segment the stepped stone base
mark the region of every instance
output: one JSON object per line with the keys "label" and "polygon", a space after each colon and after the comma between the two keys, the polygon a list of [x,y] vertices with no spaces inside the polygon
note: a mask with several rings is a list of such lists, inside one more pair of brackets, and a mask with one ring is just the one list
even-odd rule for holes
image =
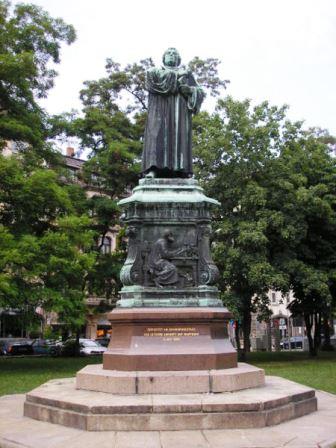
{"label": "stepped stone base", "polygon": [[229,392],[261,386],[265,385],[264,370],[244,363],[239,363],[237,368],[214,370],[190,371],[149,371],[127,372],[112,370],[104,370],[102,365],[88,365],[77,373],[76,378],[76,388],[80,389],[110,393],[118,395],[137,394],[184,394],[207,393]]}
{"label": "stepped stone base", "polygon": [[24,409],[24,415],[34,419],[90,431],[139,431],[250,428],[264,427],[278,424],[284,421],[299,417],[317,410],[317,403],[314,390],[278,377],[266,377],[266,386],[234,392],[173,395],[169,394],[163,395],[146,394],[120,395],[76,389],[75,379],[52,380],[27,394]]}

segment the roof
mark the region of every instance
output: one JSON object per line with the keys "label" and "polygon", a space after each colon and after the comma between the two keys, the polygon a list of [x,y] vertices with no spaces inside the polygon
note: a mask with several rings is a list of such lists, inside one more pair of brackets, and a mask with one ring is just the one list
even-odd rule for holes
{"label": "roof", "polygon": [[65,165],[68,167],[72,168],[79,169],[82,167],[85,162],[85,160],[73,157],[67,156],[62,156],[64,157]]}

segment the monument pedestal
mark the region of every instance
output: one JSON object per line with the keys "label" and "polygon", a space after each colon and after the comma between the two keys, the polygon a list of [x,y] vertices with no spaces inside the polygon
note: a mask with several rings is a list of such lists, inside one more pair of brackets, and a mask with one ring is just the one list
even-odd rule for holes
{"label": "monument pedestal", "polygon": [[146,308],[171,307],[180,308],[207,307],[216,308],[222,306],[218,289],[215,285],[218,275],[218,270],[213,261],[210,253],[211,215],[215,207],[219,205],[218,201],[207,197],[195,179],[164,178],[143,178],[130,196],[118,202],[124,211],[123,220],[127,225],[128,245],[127,258],[120,274],[123,285],[117,307],[123,308]]}
{"label": "monument pedestal", "polygon": [[110,313],[109,317],[113,331],[113,335],[108,348],[103,357],[103,366],[104,370],[133,371],[182,371],[224,369],[237,367],[237,354],[229,340],[227,330],[228,320],[232,317],[226,308],[137,308],[127,309],[119,308]]}
{"label": "monument pedestal", "polygon": [[35,419],[90,431],[132,430],[143,431],[242,428],[253,428],[274,425],[315,411],[318,407],[314,390],[280,378],[272,377],[265,378],[263,369],[241,363],[237,364],[236,352],[228,340],[226,321],[232,316],[225,308],[151,308],[127,309],[115,309],[109,316],[113,330],[110,346],[104,356],[103,365],[89,365],[77,373],[76,379],[66,379],[50,381],[27,394],[23,415]]}

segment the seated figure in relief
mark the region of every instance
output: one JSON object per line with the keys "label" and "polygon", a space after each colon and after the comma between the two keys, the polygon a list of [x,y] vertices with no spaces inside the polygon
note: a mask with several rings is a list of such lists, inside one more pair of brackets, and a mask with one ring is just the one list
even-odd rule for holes
{"label": "seated figure in relief", "polygon": [[177,267],[171,262],[171,259],[185,252],[185,248],[177,249],[172,249],[171,246],[174,242],[174,238],[172,233],[168,228],[163,232],[163,237],[154,242],[151,248],[148,258],[148,268],[152,278],[156,286],[161,288],[164,286],[178,284],[179,278]]}

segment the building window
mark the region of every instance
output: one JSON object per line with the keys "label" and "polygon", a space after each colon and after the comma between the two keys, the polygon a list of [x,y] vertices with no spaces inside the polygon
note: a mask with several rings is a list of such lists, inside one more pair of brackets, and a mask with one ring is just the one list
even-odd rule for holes
{"label": "building window", "polygon": [[98,175],[94,173],[92,174],[91,175],[91,179],[90,181],[92,186],[96,186],[101,184],[101,177]]}
{"label": "building window", "polygon": [[68,174],[69,180],[74,182],[77,181],[77,170],[72,168],[68,168]]}
{"label": "building window", "polygon": [[100,241],[101,249],[100,249],[103,254],[110,254],[111,252],[112,245],[112,241],[110,237],[106,236]]}
{"label": "building window", "polygon": [[272,292],[272,303],[276,303],[276,296],[275,292]]}

